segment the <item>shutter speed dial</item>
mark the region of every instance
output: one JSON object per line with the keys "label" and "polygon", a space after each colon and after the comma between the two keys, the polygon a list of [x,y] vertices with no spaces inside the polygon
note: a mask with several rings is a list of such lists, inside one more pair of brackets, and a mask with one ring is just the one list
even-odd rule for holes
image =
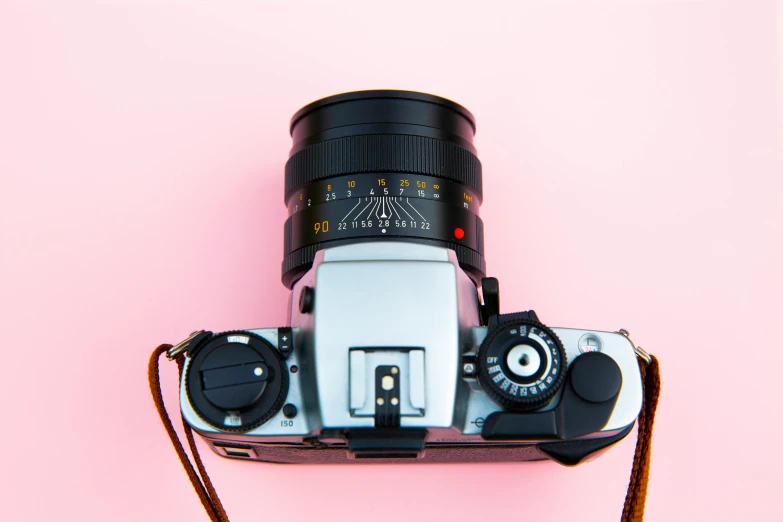
{"label": "shutter speed dial", "polygon": [[247,332],[230,332],[217,335],[205,341],[194,349],[187,369],[186,380],[188,398],[198,415],[205,421],[216,428],[227,431],[248,431],[266,422],[280,410],[286,398],[288,389],[288,368],[279,351],[261,337]]}
{"label": "shutter speed dial", "polygon": [[538,409],[548,403],[563,385],[566,367],[566,356],[559,339],[554,332],[540,323],[531,319],[517,319],[492,327],[480,348],[478,356],[478,378],[483,388],[494,401],[507,409],[521,411]]}

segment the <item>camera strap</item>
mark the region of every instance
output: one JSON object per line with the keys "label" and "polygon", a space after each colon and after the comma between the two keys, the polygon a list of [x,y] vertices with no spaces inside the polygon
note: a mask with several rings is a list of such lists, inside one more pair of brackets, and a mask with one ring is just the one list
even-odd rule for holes
{"label": "camera strap", "polygon": [[643,384],[643,405],[637,420],[638,432],[631,474],[622,515],[621,522],[643,522],[645,504],[647,492],[651,454],[652,436],[654,419],[661,387],[658,361],[656,357],[645,353],[641,355],[637,352]]}
{"label": "camera strap", "polygon": [[[643,521],[649,474],[653,425],[660,391],[660,379],[658,362],[655,356],[637,353],[643,384],[644,399],[642,409],[637,420],[638,433],[630,481],[620,522],[639,522]],[[151,394],[160,418],[176,452],[206,512],[212,522],[230,522],[200,457],[194,438],[192,429],[181,416],[185,435],[196,465],[195,470],[166,411],[161,389],[159,371],[159,358],[171,349],[173,345],[163,344],[155,349],[151,356],[148,367],[148,376]],[[173,358],[178,365],[180,382],[184,365],[184,355],[180,353]]]}
{"label": "camera strap", "polygon": [[[168,415],[164,403],[160,384],[159,367],[160,356],[164,354],[173,346],[166,344],[162,344],[156,348],[150,359],[148,367],[148,376],[151,394],[160,418],[176,452],[206,512],[212,522],[230,522],[222,505],[200,457],[194,438],[192,430],[182,416],[182,422],[185,434],[199,473],[197,473],[188,457]],[[184,363],[184,355],[180,354],[174,358],[178,366],[179,372],[179,379],[181,380]]]}

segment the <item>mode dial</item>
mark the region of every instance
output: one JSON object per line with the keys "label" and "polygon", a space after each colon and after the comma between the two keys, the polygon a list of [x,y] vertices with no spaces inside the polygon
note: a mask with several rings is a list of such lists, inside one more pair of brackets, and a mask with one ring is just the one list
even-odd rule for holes
{"label": "mode dial", "polygon": [[490,325],[488,334],[481,346],[478,355],[478,379],[486,393],[497,403],[510,410],[524,411],[537,409],[549,402],[563,385],[566,371],[566,355],[561,343],[556,334],[538,321],[516,317],[505,320],[502,315],[498,324]]}
{"label": "mode dial", "polygon": [[188,397],[196,413],[205,421],[216,428],[227,431],[248,431],[266,422],[280,410],[288,393],[288,368],[280,352],[260,336],[243,331],[218,334],[202,343],[192,351],[185,378]]}

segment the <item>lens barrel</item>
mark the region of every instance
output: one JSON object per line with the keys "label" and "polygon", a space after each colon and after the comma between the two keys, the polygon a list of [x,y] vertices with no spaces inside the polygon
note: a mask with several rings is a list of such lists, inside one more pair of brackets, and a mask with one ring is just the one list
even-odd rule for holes
{"label": "lens barrel", "polygon": [[483,225],[478,215],[482,195],[481,168],[473,142],[476,127],[474,117],[467,109],[449,100],[428,94],[390,90],[375,90],[347,93],[325,98],[305,106],[292,117],[290,130],[294,142],[285,169],[285,200],[289,213],[284,235],[283,283],[289,287],[311,266],[317,251],[323,248],[364,241],[393,241],[422,242],[447,247],[455,251],[462,267],[476,282],[484,275],[483,242]]}

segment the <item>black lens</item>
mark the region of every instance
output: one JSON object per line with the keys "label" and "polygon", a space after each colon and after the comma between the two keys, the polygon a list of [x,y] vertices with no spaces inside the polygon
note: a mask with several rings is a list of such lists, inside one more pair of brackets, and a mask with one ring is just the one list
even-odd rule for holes
{"label": "black lens", "polygon": [[378,90],[347,93],[322,99],[300,109],[291,120],[291,134],[294,142],[285,170],[285,199],[289,212],[284,234],[283,283],[289,287],[311,266],[316,252],[323,248],[365,241],[395,241],[420,242],[447,247],[455,251],[461,266],[476,281],[484,276],[483,225],[478,215],[482,195],[481,168],[473,143],[475,119],[464,107],[440,97],[407,91]]}

